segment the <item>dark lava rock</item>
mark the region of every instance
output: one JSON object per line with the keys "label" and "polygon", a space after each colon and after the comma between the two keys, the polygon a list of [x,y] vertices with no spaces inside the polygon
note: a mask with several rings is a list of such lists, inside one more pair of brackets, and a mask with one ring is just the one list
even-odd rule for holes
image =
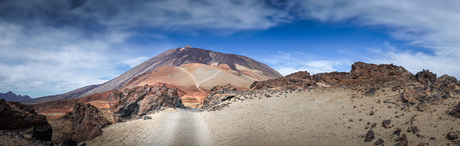
{"label": "dark lava rock", "polygon": [[28,129],[33,128],[33,135],[37,140],[46,141],[50,141],[52,136],[52,129],[50,125],[47,121],[45,116],[37,114],[34,109],[30,106],[24,105],[17,102],[7,102],[3,99],[0,99],[0,130]]}
{"label": "dark lava rock", "polygon": [[153,118],[149,116],[145,116],[144,115],[143,120],[148,120]]}
{"label": "dark lava rock", "polygon": [[407,146],[408,145],[408,141],[406,135],[404,134],[403,133],[399,141],[399,146]]}
{"label": "dark lava rock", "polygon": [[372,88],[370,89],[364,93],[364,95],[369,96],[374,96],[377,90],[374,88]]}
{"label": "dark lava rock", "polygon": [[59,119],[65,119],[70,120],[72,124],[71,126],[73,130],[70,139],[79,142],[90,140],[98,136],[102,135],[103,130],[100,130],[108,125],[112,124],[104,115],[99,109],[94,106],[90,105],[92,104],[87,104],[75,103],[74,107],[72,112],[67,113],[62,117]]}
{"label": "dark lava rock", "polygon": [[371,130],[369,130],[366,135],[365,138],[365,142],[372,141],[374,138],[374,132]]}
{"label": "dark lava rock", "polygon": [[370,115],[374,115],[374,111],[370,111]]}
{"label": "dark lava rock", "polygon": [[377,125],[377,123],[373,123],[371,126],[371,129],[376,127]]}
{"label": "dark lava rock", "polygon": [[398,127],[393,133],[393,135],[395,135],[399,136],[401,132],[401,128]]}
{"label": "dark lava rock", "polygon": [[413,132],[413,134],[415,134],[419,132],[419,130],[417,126],[409,126],[407,130],[407,132]]}
{"label": "dark lava rock", "polygon": [[454,107],[453,108],[449,113],[451,115],[457,118],[460,118],[460,102]]}
{"label": "dark lava rock", "polygon": [[451,132],[447,133],[447,134],[446,138],[450,140],[453,140],[458,138],[458,135],[454,132]]}
{"label": "dark lava rock", "polygon": [[388,120],[383,120],[382,122],[382,126],[386,128],[389,128],[393,127],[389,124],[391,124],[391,120],[390,119]]}
{"label": "dark lava rock", "polygon": [[418,82],[419,81],[420,83],[427,84],[428,84],[428,82],[434,83],[435,81],[436,83],[437,75],[433,73],[428,70],[422,70],[424,71],[417,72],[415,76]]}
{"label": "dark lava rock", "polygon": [[64,140],[64,142],[62,144],[62,146],[77,146],[77,142],[72,140],[73,139],[68,139]]}
{"label": "dark lava rock", "polygon": [[379,138],[374,144],[375,145],[380,145],[384,143],[383,139]]}

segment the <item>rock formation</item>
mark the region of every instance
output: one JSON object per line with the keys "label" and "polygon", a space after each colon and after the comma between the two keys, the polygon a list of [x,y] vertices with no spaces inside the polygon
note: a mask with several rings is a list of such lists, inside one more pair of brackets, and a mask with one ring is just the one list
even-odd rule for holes
{"label": "rock formation", "polygon": [[311,76],[307,71],[293,73],[285,77],[275,79],[271,79],[266,81],[257,81],[250,85],[251,89],[257,89],[279,87],[286,89],[293,89],[306,88],[310,86],[317,87],[329,87],[346,86],[353,89],[366,91],[375,88],[395,86],[416,81],[414,75],[402,67],[391,64],[383,64],[379,65],[360,62],[357,62],[352,65],[352,69],[349,73],[343,72],[320,73]]}
{"label": "rock formation", "polygon": [[27,95],[21,96],[22,95],[17,95],[10,91],[6,92],[8,93],[0,93],[0,99],[5,99],[7,101],[20,101],[32,99]]}
{"label": "rock formation", "polygon": [[219,104],[236,96],[237,90],[236,88],[229,84],[230,85],[222,86],[217,86],[213,87],[210,91],[210,93],[205,99],[202,104],[202,109],[209,109],[214,107],[214,106]]}
{"label": "rock formation", "polygon": [[162,109],[170,107],[176,108],[180,108],[184,107],[181,100],[178,95],[179,89],[169,86],[169,85],[161,83],[155,86],[151,86],[147,85],[124,89],[123,91],[116,91],[109,97],[109,101],[110,107],[114,113],[116,121],[120,122],[134,119],[138,118],[147,114],[151,114]]}
{"label": "rock formation", "polygon": [[44,141],[50,141],[52,136],[52,129],[45,116],[37,114],[31,106],[22,105],[18,102],[7,102],[3,99],[0,99],[0,130],[9,129],[30,129],[31,133],[36,139]]}
{"label": "rock formation", "polygon": [[[68,113],[59,119],[70,120],[72,129],[73,129],[72,133],[69,138],[75,141],[80,142],[90,140],[103,134],[101,129],[113,123],[109,120],[111,115],[105,114],[99,109],[94,106],[87,104],[75,103],[74,107],[72,112],[68,112]],[[65,137],[62,139],[66,139]]]}

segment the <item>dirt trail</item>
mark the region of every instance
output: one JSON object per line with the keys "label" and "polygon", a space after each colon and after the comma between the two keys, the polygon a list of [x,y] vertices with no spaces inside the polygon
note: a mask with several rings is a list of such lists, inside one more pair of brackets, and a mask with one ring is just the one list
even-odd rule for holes
{"label": "dirt trail", "polygon": [[191,78],[192,78],[198,90],[200,90],[200,92],[207,93],[204,91],[200,88],[199,89],[199,85],[193,75],[189,72],[183,68],[179,67],[177,68],[179,68],[185,72],[185,73],[189,74]]}
{"label": "dirt trail", "polygon": [[210,79],[216,76],[217,74],[222,72],[223,71],[219,71],[217,72],[213,75],[209,77],[204,79],[197,84],[197,87],[198,89],[201,83]]}
{"label": "dirt trail", "polygon": [[169,145],[180,146],[184,145],[191,146],[198,145],[202,146],[211,145],[208,129],[200,113],[185,109],[168,109],[162,112],[151,115],[152,119],[150,120],[137,120],[113,125],[105,129],[103,135],[87,142],[87,145],[149,145]]}

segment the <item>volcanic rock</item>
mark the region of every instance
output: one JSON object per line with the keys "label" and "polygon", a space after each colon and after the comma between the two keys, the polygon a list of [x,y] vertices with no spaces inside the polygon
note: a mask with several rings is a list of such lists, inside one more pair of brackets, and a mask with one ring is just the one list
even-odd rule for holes
{"label": "volcanic rock", "polygon": [[365,138],[365,142],[370,141],[372,141],[374,138],[374,132],[371,130],[369,130],[366,135]]}
{"label": "volcanic rock", "polygon": [[460,118],[460,102],[454,107],[453,108],[449,113],[451,115],[457,118]]}
{"label": "volcanic rock", "polygon": [[389,128],[393,127],[389,124],[391,124],[391,120],[390,119],[388,120],[383,120],[382,122],[382,126],[386,128]]}
{"label": "volcanic rock", "polygon": [[450,140],[453,140],[458,138],[458,135],[454,132],[451,132],[447,133],[447,134],[446,138]]}
{"label": "volcanic rock", "polygon": [[443,99],[441,95],[437,94],[433,97],[433,99],[432,103],[437,105],[442,104]]}
{"label": "volcanic rock", "polygon": [[380,145],[384,143],[383,139],[379,138],[374,144],[375,145]]}
{"label": "volcanic rock", "polygon": [[399,146],[407,146],[408,144],[407,136],[404,134],[402,134],[399,144]]}
{"label": "volcanic rock", "polygon": [[77,146],[77,142],[72,140],[73,139],[68,139],[64,140],[64,142],[62,144],[62,146]]}
{"label": "volcanic rock", "polygon": [[421,102],[417,105],[416,109],[417,107],[417,110],[422,111],[424,111],[428,109],[429,107],[429,106],[426,102],[422,100],[423,101],[419,101]]}
{"label": "volcanic rock", "polygon": [[19,129],[27,129],[32,128],[33,135],[36,139],[44,141],[50,141],[52,134],[52,129],[50,125],[47,121],[45,116],[37,114],[34,109],[30,106],[23,105],[18,102],[7,102],[3,99],[0,99],[0,130]]}
{"label": "volcanic rock", "polygon": [[202,109],[210,109],[215,106],[218,105],[224,101],[228,100],[235,97],[238,90],[234,87],[231,85],[228,85],[224,86],[215,86],[211,89],[210,93],[204,100],[202,104]]}
{"label": "volcanic rock", "polygon": [[120,122],[135,119],[144,115],[151,114],[162,109],[170,107],[177,108],[183,108],[184,106],[182,103],[181,99],[178,95],[178,89],[171,86],[163,83],[159,83],[158,85],[154,86],[147,85],[143,86],[136,86],[138,87],[124,89],[123,91],[116,91],[109,97],[109,101],[110,107],[114,112],[116,121]]}
{"label": "volcanic rock", "polygon": [[436,82],[437,76],[437,75],[433,73],[428,70],[422,70],[424,71],[417,72],[415,76],[417,80],[418,81],[422,83],[423,84],[433,83]]}
{"label": "volcanic rock", "polygon": [[403,99],[404,102],[415,103],[417,99],[416,100],[417,93],[416,95],[416,90],[413,88],[405,88],[405,90],[401,95]]}
{"label": "volcanic rock", "polygon": [[72,112],[67,113],[59,119],[66,119],[71,121],[71,126],[73,130],[70,139],[79,142],[90,140],[98,136],[102,135],[102,131],[101,129],[113,123],[109,119],[108,115],[104,115],[104,113],[94,106],[90,104],[75,103],[74,107]]}
{"label": "volcanic rock", "polygon": [[299,71],[286,76],[274,79],[270,79],[265,81],[256,81],[250,85],[251,90],[252,89],[263,89],[275,87],[281,87],[284,89],[289,89],[306,88],[313,85],[314,81],[308,72],[304,71]]}

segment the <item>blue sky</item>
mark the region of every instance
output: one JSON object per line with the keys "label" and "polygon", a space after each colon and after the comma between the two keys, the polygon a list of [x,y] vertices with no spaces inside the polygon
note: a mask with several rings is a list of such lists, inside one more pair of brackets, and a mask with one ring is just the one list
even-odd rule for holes
{"label": "blue sky", "polygon": [[414,74],[423,69],[428,69],[440,75],[447,74],[460,78],[460,24],[460,1],[399,1],[395,0],[379,1],[361,1],[357,0],[343,1],[330,0],[316,1],[303,0],[295,1],[265,0],[190,0],[144,1],[113,0],[109,1],[79,0],[41,0],[37,1],[13,0],[0,1],[0,93],[11,91],[18,94],[37,97],[64,93],[87,85],[103,83],[117,76],[138,64],[167,50],[187,45],[215,51],[244,55],[267,64],[284,75],[302,70],[313,73],[337,71],[350,71],[352,62],[360,61],[378,64],[383,63],[403,66]]}

